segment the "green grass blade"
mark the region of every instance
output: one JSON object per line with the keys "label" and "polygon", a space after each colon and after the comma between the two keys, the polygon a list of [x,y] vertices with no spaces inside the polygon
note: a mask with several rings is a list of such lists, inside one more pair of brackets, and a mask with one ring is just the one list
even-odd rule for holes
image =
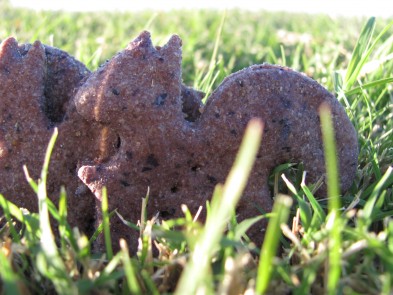
{"label": "green grass blade", "polygon": [[381,194],[382,189],[386,186],[386,184],[393,174],[393,170],[392,166],[390,166],[382,177],[375,186],[363,209],[363,216],[362,216],[368,226],[372,223],[373,219],[372,217],[373,213],[373,210],[377,201]]}
{"label": "green grass blade", "polygon": [[344,81],[343,88],[344,92],[348,91],[352,87],[359,75],[363,67],[366,63],[377,43],[382,37],[393,25],[393,21],[390,22],[377,36],[371,44],[371,39],[374,31],[375,25],[375,18],[372,16],[366,24],[361,33],[356,46],[352,55],[351,61],[350,61]]}
{"label": "green grass blade", "polygon": [[281,59],[282,59],[280,64],[283,66],[287,66],[286,56],[285,53],[285,49],[283,45],[281,43],[280,47],[281,55]]}
{"label": "green grass blade", "polygon": [[346,90],[351,86],[352,86],[354,82],[357,78],[359,71],[360,73],[361,66],[359,69],[359,66],[364,58],[364,53],[368,50],[375,27],[375,17],[371,17],[363,28],[359,37],[356,45],[352,54],[352,57],[349,63],[345,77],[344,82],[344,86]]}
{"label": "green grass blade", "polygon": [[393,77],[388,77],[390,78],[385,78],[376,80],[368,83],[366,83],[361,86],[357,87],[345,92],[345,95],[348,96],[355,94],[359,94],[360,93],[366,89],[370,89],[385,85],[393,82]]}
{"label": "green grass blade", "polygon": [[315,213],[315,215],[321,223],[325,220],[326,216],[326,215],[323,209],[314,196],[308,187],[305,182],[305,174],[304,172],[301,184],[301,187],[305,195],[308,199]]}
{"label": "green grass blade", "polygon": [[140,226],[138,226],[138,225],[126,220],[117,210],[116,208],[114,211],[113,211],[109,214],[109,218],[111,218],[115,213],[118,216],[123,223],[125,225],[134,230],[139,232],[141,235],[140,230]]}
{"label": "green grass blade", "polygon": [[16,230],[12,220],[12,216],[16,217],[17,221],[23,222],[24,220],[23,215],[20,209],[12,203],[5,199],[3,195],[0,194],[0,207],[3,209],[5,217],[8,223],[11,235],[14,241],[14,242],[18,243],[20,241],[20,237]]}
{"label": "green grass blade", "polygon": [[338,169],[334,130],[330,107],[323,103],[320,108],[320,112],[322,135],[324,147],[325,163],[327,178],[327,189],[329,200],[328,204],[329,212],[328,220],[329,234],[329,264],[327,286],[327,294],[336,294],[341,272],[341,227],[340,212],[339,212],[341,204],[340,199]]}
{"label": "green grass blade", "polygon": [[6,295],[23,294],[23,293],[20,287],[22,286],[20,281],[16,273],[14,272],[10,262],[7,258],[5,254],[3,252],[1,247],[0,250],[0,290],[2,290],[2,294]]}
{"label": "green grass blade", "polygon": [[117,273],[116,269],[120,267],[119,266],[121,263],[123,254],[121,253],[123,252],[118,252],[107,264],[103,270],[100,273],[99,277],[94,281],[94,285],[98,287],[107,283],[111,282],[111,281],[120,279],[124,275],[122,271],[118,271]]}
{"label": "green grass blade", "polygon": [[255,217],[246,219],[236,225],[234,232],[234,237],[233,237],[235,241],[239,241],[243,235],[245,235],[249,228],[259,221],[265,217],[260,215]]}
{"label": "green grass blade", "polygon": [[307,231],[310,225],[311,225],[312,217],[311,211],[309,206],[302,198],[298,193],[295,187],[287,178],[283,173],[281,176],[288,188],[293,194],[293,195],[297,202],[300,210],[300,214],[302,222],[303,225],[306,231]]}
{"label": "green grass blade", "polygon": [[142,279],[143,277],[144,284],[147,290],[145,293],[145,294],[158,295],[163,293],[161,292],[159,292],[149,272],[144,269],[142,269],[141,273]]}
{"label": "green grass blade", "polygon": [[265,237],[261,252],[256,283],[256,294],[264,294],[267,290],[271,278],[273,261],[276,253],[280,238],[281,224],[286,223],[288,219],[290,208],[292,204],[292,200],[290,197],[283,195],[278,195],[273,207],[272,214],[270,218]]}
{"label": "green grass blade", "polygon": [[392,254],[393,252],[393,220],[391,219],[390,219],[387,226],[388,237],[387,238],[387,247]]}
{"label": "green grass blade", "polygon": [[129,256],[128,250],[128,246],[125,240],[121,238],[120,243],[121,251],[122,255],[122,259],[124,267],[127,283],[129,290],[133,294],[142,294],[142,290],[140,288],[138,280],[136,271]]}
{"label": "green grass blade", "polygon": [[217,34],[213,50],[213,53],[210,61],[209,68],[209,72],[213,73],[216,64],[217,56],[218,51],[220,43],[222,32],[224,25],[226,17],[226,11],[224,11],[224,12],[221,19],[220,25],[219,25]]}
{"label": "green grass blade", "polygon": [[110,220],[108,210],[108,200],[107,191],[106,187],[103,187],[102,192],[102,205],[101,203],[102,209],[102,220],[106,250],[107,258],[109,260],[111,260],[113,256],[113,252],[112,245],[110,229]]}
{"label": "green grass blade", "polygon": [[66,196],[66,192],[64,188],[65,187],[62,187],[60,192],[59,205],[59,230],[61,242],[62,249],[65,249],[66,245],[66,241],[65,239],[67,235],[67,211]]}
{"label": "green grass blade", "polygon": [[24,216],[20,208],[16,206],[16,205],[9,201],[1,194],[0,195],[0,207],[1,207],[9,213],[9,215],[17,219],[18,221],[23,223],[24,221]]}
{"label": "green grass blade", "polygon": [[30,176],[28,171],[27,166],[24,165],[23,168],[26,179],[29,184],[35,193],[38,194],[38,185]]}
{"label": "green grass blade", "polygon": [[[370,198],[371,195],[377,186],[379,181],[374,183],[373,183],[366,188],[362,193],[360,197],[362,199],[366,199]],[[383,190],[393,185],[393,176],[391,175],[383,182],[383,186],[378,190]]]}
{"label": "green grass blade", "polygon": [[[89,243],[91,244],[95,241],[100,234],[104,231],[104,225],[102,221],[97,227],[97,228],[91,237],[90,236]],[[116,212],[118,211],[114,210],[113,211],[109,213],[109,220],[116,214],[118,213]],[[139,230],[139,227],[137,227],[137,230]],[[120,216],[119,214],[118,216]]]}
{"label": "green grass blade", "polygon": [[37,265],[43,275],[52,280],[58,294],[75,294],[76,290],[74,285],[70,279],[63,261],[59,253],[51,228],[49,217],[49,213],[47,201],[48,201],[46,189],[46,183],[50,159],[58,134],[57,128],[55,128],[47,148],[44,162],[41,174],[41,178],[38,184],[38,188],[39,218],[39,224],[41,232],[40,243],[42,251],[37,254]]}
{"label": "green grass blade", "polygon": [[245,187],[259,148],[262,134],[263,126],[261,121],[253,119],[249,123],[233,166],[221,191],[213,197],[211,205],[211,213],[207,218],[205,226],[195,244],[195,249],[191,255],[189,263],[186,265],[176,290],[176,294],[194,294],[199,290],[206,290],[206,284],[209,280],[208,275],[209,275],[210,261],[221,238],[226,225],[234,211],[236,205]]}
{"label": "green grass blade", "polygon": [[339,210],[341,205],[340,206],[339,179],[338,170],[337,155],[335,143],[335,138],[333,125],[330,108],[324,104],[320,107],[320,111],[322,134],[324,146],[325,162],[327,177],[327,186],[329,201],[329,212]]}
{"label": "green grass blade", "polygon": [[226,11],[224,11],[221,20],[217,33],[215,41],[212,55],[210,61],[207,73],[206,74],[200,83],[198,81],[196,84],[196,88],[198,88],[205,93],[205,98],[204,96],[203,101],[205,104],[212,90],[213,85],[215,81],[218,77],[220,73],[215,71],[218,62],[217,61],[217,56],[220,43],[221,39],[222,31],[225,23],[226,15]]}
{"label": "green grass blade", "polygon": [[150,192],[150,188],[148,186],[148,189],[145,198],[142,198],[141,216],[141,225],[139,230],[140,232],[140,237],[142,237],[144,232],[147,221],[147,208],[149,197]]}

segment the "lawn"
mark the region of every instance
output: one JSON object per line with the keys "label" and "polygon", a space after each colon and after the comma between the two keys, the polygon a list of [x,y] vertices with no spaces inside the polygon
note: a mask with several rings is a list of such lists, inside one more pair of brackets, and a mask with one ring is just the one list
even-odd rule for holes
{"label": "lawn", "polygon": [[[207,222],[203,225],[193,221],[193,216],[184,207],[184,217],[167,221],[158,220],[151,216],[142,221],[141,236],[143,246],[136,255],[130,255],[125,241],[121,241],[121,251],[113,254],[109,244],[106,253],[91,253],[90,242],[94,239],[71,229],[64,220],[66,196],[61,196],[60,208],[55,208],[47,199],[39,214],[31,213],[26,215],[0,195],[0,205],[4,210],[4,216],[0,216],[0,294],[263,294],[393,294],[393,140],[393,36],[392,19],[333,18],[322,15],[303,15],[291,13],[187,11],[129,13],[89,13],[36,12],[20,9],[13,9],[0,0],[0,41],[14,35],[21,44],[37,41],[66,50],[93,71],[123,48],[143,30],[151,31],[154,45],[164,45],[172,34],[178,34],[183,39],[183,79],[185,84],[209,93],[229,74],[254,64],[268,63],[286,66],[305,73],[320,83],[337,97],[358,132],[359,160],[356,178],[351,188],[339,199],[334,197],[335,179],[334,157],[327,156],[329,188],[325,198],[315,199],[311,188],[304,184],[301,162],[278,166],[271,174],[271,191],[277,192],[273,212],[262,217],[270,219],[263,245],[253,245],[243,234],[255,219],[238,223],[232,213],[252,165],[261,134],[260,126],[256,122],[248,128],[239,155],[225,184],[218,186],[212,197]],[[328,114],[321,117],[326,154],[331,154],[335,147],[330,135],[332,131]],[[63,234],[59,241],[41,239],[50,231],[48,213],[58,220]],[[111,213],[103,206],[104,223],[100,230],[109,242]],[[38,184],[37,199],[45,199],[45,180]],[[160,255],[153,255],[152,244],[159,245]],[[234,173],[239,171],[241,177],[234,182]],[[15,221],[21,222],[23,226],[16,226]],[[235,182],[241,183],[232,190]]]}

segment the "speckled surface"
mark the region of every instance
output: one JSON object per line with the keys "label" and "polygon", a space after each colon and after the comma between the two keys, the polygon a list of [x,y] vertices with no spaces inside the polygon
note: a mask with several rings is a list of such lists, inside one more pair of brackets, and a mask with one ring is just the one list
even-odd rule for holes
{"label": "speckled surface", "polygon": [[18,45],[15,39],[9,38],[1,42],[0,51],[0,193],[18,205],[32,211],[37,211],[38,205],[37,198],[26,180],[22,167],[26,165],[32,178],[36,180],[39,178],[47,145],[55,127],[59,127],[59,136],[51,159],[48,181],[48,196],[56,203],[58,199],[61,186],[65,186],[68,198],[68,215],[71,225],[80,227],[83,232],[92,233],[95,216],[94,196],[77,177],[77,166],[86,159],[90,161],[95,159],[97,152],[98,131],[103,128],[87,122],[76,112],[72,100],[75,90],[79,84],[89,73],[85,66],[61,50],[43,45],[38,41],[33,44],[24,44]]}
{"label": "speckled surface", "polygon": [[[0,155],[1,192],[19,205],[34,209],[31,191],[26,187],[17,189],[7,184],[14,176],[14,183],[22,183],[24,176],[19,168],[24,160],[37,174],[41,166],[44,152],[54,125],[59,128],[59,137],[52,161],[50,191],[57,192],[60,184],[66,185],[70,200],[69,209],[71,222],[88,232],[101,221],[100,207],[103,187],[107,186],[110,210],[116,209],[126,219],[136,223],[140,218],[141,200],[150,188],[148,211],[149,217],[159,213],[163,219],[181,216],[180,204],[186,204],[193,213],[210,198],[216,183],[224,182],[235,157],[246,125],[252,117],[260,117],[265,125],[262,143],[247,187],[237,209],[239,220],[258,214],[257,206],[266,211],[271,210],[272,200],[267,183],[268,174],[275,166],[290,161],[303,162],[310,182],[325,174],[318,108],[324,102],[332,108],[340,165],[342,191],[349,188],[355,176],[358,151],[356,133],[343,109],[334,96],[313,80],[287,68],[269,65],[255,65],[228,76],[210,96],[205,107],[201,103],[202,93],[182,84],[181,69],[181,38],[173,35],[166,45],[159,48],[152,45],[149,32],[143,32],[120,53],[92,73],[84,72],[67,63],[64,68],[73,68],[72,77],[60,87],[50,86],[63,84],[45,79],[48,49],[37,42],[22,56],[12,57],[14,41],[4,41],[0,50],[0,97],[3,107],[1,111],[0,147],[5,147]],[[130,230],[116,215],[111,221],[112,239],[117,250],[119,237],[126,238],[134,250],[137,246],[137,232]],[[38,104],[44,100],[48,87],[65,97],[45,109]],[[29,128],[20,137],[27,139],[16,149],[11,147],[17,134],[16,122],[29,122]],[[263,240],[265,223],[254,225],[249,234],[258,244]],[[99,237],[95,246],[97,250],[102,249],[104,241]],[[48,68],[64,67],[56,61]],[[44,114],[53,109],[54,119]],[[21,86],[15,87],[15,80],[20,82]],[[31,159],[28,155],[32,153],[38,155]],[[56,82],[63,79],[59,76],[55,76]]]}

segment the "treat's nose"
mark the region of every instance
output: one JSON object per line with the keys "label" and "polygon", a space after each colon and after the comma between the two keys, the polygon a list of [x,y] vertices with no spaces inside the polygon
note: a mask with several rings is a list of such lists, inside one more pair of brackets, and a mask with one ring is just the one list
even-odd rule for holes
{"label": "treat's nose", "polygon": [[95,194],[97,190],[101,190],[101,186],[98,175],[99,175],[99,170],[98,166],[82,166],[78,171],[78,176],[89,188],[97,197],[98,195],[99,194]]}

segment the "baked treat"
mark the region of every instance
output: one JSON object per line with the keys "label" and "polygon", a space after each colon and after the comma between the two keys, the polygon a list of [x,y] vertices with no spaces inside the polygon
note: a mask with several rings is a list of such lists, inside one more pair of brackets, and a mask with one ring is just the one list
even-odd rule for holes
{"label": "baked treat", "polygon": [[[22,167],[25,163],[34,179],[39,177],[46,147],[55,126],[59,129],[59,137],[51,159],[48,189],[50,198],[56,203],[61,185],[67,188],[70,224],[79,226],[88,235],[102,221],[101,204],[103,187],[107,187],[110,212],[116,209],[125,219],[135,223],[140,219],[141,200],[150,189],[148,212],[150,217],[157,213],[164,219],[182,216],[180,205],[185,203],[193,214],[210,199],[216,184],[224,182],[236,156],[245,128],[251,118],[258,117],[264,122],[264,132],[261,146],[247,186],[237,208],[237,213],[240,220],[270,211],[273,203],[268,184],[268,175],[277,165],[291,161],[303,162],[310,182],[314,181],[325,174],[323,147],[320,128],[319,108],[322,103],[328,104],[332,112],[335,130],[342,192],[347,190],[355,177],[358,152],[356,132],[342,107],[333,95],[316,82],[302,74],[284,67],[265,64],[252,66],[227,77],[208,98],[206,106],[202,104],[203,93],[183,85],[181,71],[181,39],[175,34],[164,47],[153,47],[149,32],[143,32],[124,49],[91,74],[83,65],[63,51],[36,43],[20,46],[11,38],[4,41],[0,48],[0,120],[0,192],[19,206],[37,211],[35,195],[25,181]],[[118,249],[118,239],[123,238],[129,241],[131,249],[136,250],[138,233],[124,225],[121,219],[114,215],[111,221],[111,231],[114,249]],[[260,222],[251,228],[249,235],[257,244],[262,241],[266,223]],[[100,236],[95,245],[95,250],[102,250],[105,244]]]}

